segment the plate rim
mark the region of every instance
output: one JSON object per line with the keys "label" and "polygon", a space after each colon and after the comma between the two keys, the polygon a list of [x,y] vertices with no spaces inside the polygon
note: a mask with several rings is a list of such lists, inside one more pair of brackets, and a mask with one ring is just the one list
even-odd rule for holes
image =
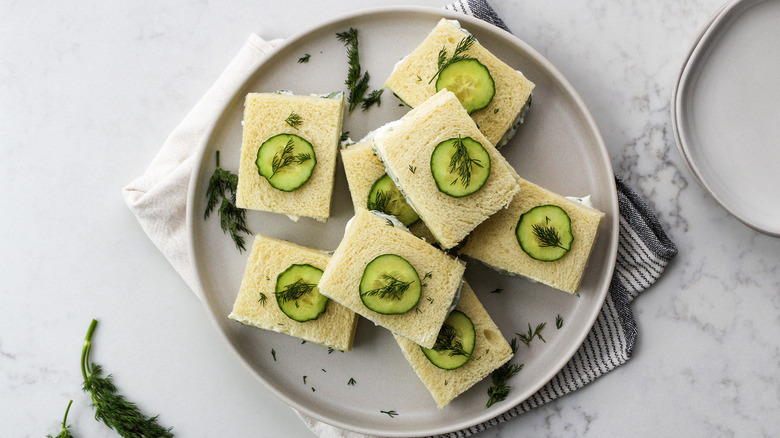
{"label": "plate rim", "polygon": [[745,10],[758,4],[769,0],[728,0],[716,11],[699,31],[688,51],[678,73],[671,100],[671,115],[672,129],[676,144],[685,165],[699,185],[723,208],[732,216],[755,231],[780,239],[780,224],[774,227],[767,227],[754,223],[755,219],[745,215],[741,210],[730,203],[714,189],[698,165],[690,148],[690,134],[684,122],[683,109],[687,100],[686,94],[693,82],[692,77],[696,75],[699,69],[698,65],[705,61],[703,57],[712,44],[713,37],[716,37],[723,27],[739,17]]}
{"label": "plate rim", "polygon": [[[572,85],[552,63],[529,45],[513,34],[478,18],[447,9],[425,6],[399,5],[356,9],[318,22],[309,27],[286,38],[260,61],[250,74],[237,86],[216,112],[217,116],[209,124],[198,146],[188,189],[186,218],[189,258],[194,274],[194,292],[201,302],[220,336],[246,370],[270,392],[298,413],[302,413],[324,423],[343,429],[360,433],[384,436],[388,433],[399,436],[439,435],[473,427],[508,412],[537,392],[556,375],[572,358],[581,347],[596,321],[605,302],[616,263],[619,235],[619,209],[614,169],[601,133],[592,115],[579,94]],[[244,88],[273,56],[310,33],[338,22],[354,18],[389,13],[402,13],[431,15],[458,20],[497,34],[509,40],[546,69],[556,81],[560,83],[583,117],[596,142],[598,156],[610,171],[608,199],[604,200],[616,214],[612,219],[612,229],[602,229],[599,233],[609,239],[605,266],[608,280],[597,289],[596,300],[600,303],[587,324],[582,327],[570,349],[566,351],[543,378],[529,389],[521,393],[521,400],[516,403],[508,404],[505,409],[497,413],[485,413],[457,423],[411,432],[365,428],[323,416],[319,413],[297,403],[268,383],[240,354],[219,325],[218,316],[208,304],[201,280],[194,245],[194,220],[201,215],[193,213],[193,208],[199,168],[205,157],[206,149],[222,117]]]}

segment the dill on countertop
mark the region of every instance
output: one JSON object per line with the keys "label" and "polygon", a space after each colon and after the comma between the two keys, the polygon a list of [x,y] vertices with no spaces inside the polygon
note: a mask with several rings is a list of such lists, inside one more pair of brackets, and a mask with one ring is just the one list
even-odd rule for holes
{"label": "dill on countertop", "polygon": [[285,119],[285,122],[290,126],[296,129],[298,129],[303,122],[303,118],[295,112],[291,112],[289,116]]}
{"label": "dill on countertop", "polygon": [[393,410],[387,411],[380,410],[380,414],[381,413],[385,414],[393,418],[399,414],[397,412]]}
{"label": "dill on countertop", "polygon": [[61,424],[62,428],[60,432],[56,437],[52,437],[52,435],[47,435],[47,438],[73,438],[73,436],[69,430],[71,425],[67,425],[67,419],[69,410],[72,404],[73,400],[70,400],[68,404]]}
{"label": "dill on countertop", "polygon": [[526,346],[530,346],[531,341],[537,336],[542,342],[546,343],[546,340],[542,337],[541,332],[544,328],[546,326],[546,322],[541,322],[543,323],[538,324],[534,330],[531,329],[530,323],[528,323],[528,333],[524,334],[516,333],[520,339]]}
{"label": "dill on countertop", "polygon": [[[506,382],[523,368],[524,364],[515,364],[509,361],[492,372],[491,375],[492,386],[489,387],[487,391],[489,398],[486,404],[486,409],[498,402],[505,400],[512,388]],[[513,354],[517,352],[518,347],[516,338],[513,338],[510,343]]]}
{"label": "dill on countertop", "polygon": [[272,348],[271,351],[272,356],[274,361],[278,360],[276,358],[276,354],[275,349]]}
{"label": "dill on countertop", "polygon": [[447,51],[445,47],[442,47],[438,54],[437,71],[431,78],[428,83],[430,84],[449,64],[470,58],[463,53],[469,50],[475,41],[474,35],[468,35],[459,41],[451,58],[447,59]]}
{"label": "dill on countertop", "polygon": [[470,185],[472,166],[483,167],[479,159],[472,159],[469,154],[466,146],[464,145],[463,140],[459,134],[458,138],[454,140],[453,145],[455,149],[451,158],[449,167],[450,173],[457,171],[458,177],[454,179],[451,185],[453,185],[460,179],[463,187],[466,188]]}
{"label": "dill on countertop", "polygon": [[158,437],[169,438],[174,436],[171,432],[171,428],[165,428],[157,423],[157,417],[148,417],[141,412],[136,404],[125,399],[122,395],[118,394],[111,375],[104,377],[101,365],[90,362],[91,340],[98,321],[93,319],[90,325],[85,339],[81,357],[81,370],[84,381],[83,390],[91,395],[92,405],[95,409],[95,418],[117,432],[122,437]]}
{"label": "dill on countertop", "polygon": [[349,90],[348,94],[349,112],[351,113],[357,106],[361,104],[364,111],[368,109],[373,105],[381,106],[381,95],[384,89],[372,90],[366,98],[365,96],[369,88],[370,75],[368,71],[362,72],[359,56],[358,31],[354,28],[350,28],[348,31],[340,32],[336,34],[338,40],[346,46],[347,50],[349,69],[347,78],[345,82]]}
{"label": "dill on countertop", "polygon": [[563,324],[563,319],[561,315],[559,313],[556,317],[555,324],[556,322],[556,328],[558,329],[562,328]]}
{"label": "dill on countertop", "polygon": [[350,378],[348,382],[346,383],[350,386],[354,386],[356,384],[356,380],[354,378]]}
{"label": "dill on countertop", "polygon": [[209,181],[206,193],[207,203],[204,219],[207,219],[216,206],[220,204],[218,211],[220,218],[220,225],[224,233],[228,233],[241,253],[245,250],[245,239],[239,233],[253,234],[246,226],[245,215],[245,210],[236,206],[236,196],[238,180],[238,175],[232,173],[220,167],[219,156],[220,152],[216,150],[216,168]]}
{"label": "dill on countertop", "polygon": [[311,55],[307,53],[305,55],[298,59],[298,63],[308,63],[310,59]]}

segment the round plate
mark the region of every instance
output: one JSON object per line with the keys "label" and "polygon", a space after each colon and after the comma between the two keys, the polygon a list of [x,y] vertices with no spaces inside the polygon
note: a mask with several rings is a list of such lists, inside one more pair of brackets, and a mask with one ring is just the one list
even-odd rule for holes
{"label": "round plate", "polygon": [[[417,7],[394,7],[355,12],[329,21],[293,37],[268,56],[228,102],[206,137],[191,182],[187,213],[192,259],[199,283],[199,294],[220,332],[248,369],[273,393],[293,407],[324,422],[353,431],[384,436],[434,435],[469,427],[499,415],[529,397],[560,370],[583,342],[602,306],[613,271],[617,248],[618,210],[615,183],[607,151],[592,118],[573,88],[547,60],[514,36],[477,19],[437,9]],[[481,381],[441,411],[402,354],[389,331],[360,318],[353,351],[342,353],[280,334],[238,324],[228,318],[244,272],[247,254],[238,252],[230,238],[222,233],[216,217],[203,221],[206,185],[215,165],[215,151],[220,149],[222,166],[237,172],[241,146],[243,101],[246,93],[289,89],[298,94],[321,93],[343,89],[348,67],[345,48],[334,35],[353,26],[360,31],[360,63],[371,75],[371,89],[380,87],[397,60],[410,52],[425,38],[441,17],[456,18],[492,52],[536,83],[533,107],[515,138],[501,150],[521,176],[559,193],[574,196],[592,194],[595,206],[606,213],[578,298],[520,278],[503,276],[470,261],[465,276],[507,339],[545,321],[545,344],[537,340],[528,347],[521,344],[514,361],[526,365],[510,382],[512,390],[507,400],[485,409],[490,378]],[[325,224],[304,218],[295,224],[283,215],[253,211],[247,211],[248,226],[254,232],[316,248],[334,250],[353,211],[342,166],[338,164],[330,220]],[[371,129],[401,117],[407,110],[386,90],[380,107],[346,114],[344,129],[358,139]],[[554,328],[557,314],[564,318],[563,329]],[[296,62],[305,53],[312,54],[308,64]],[[396,411],[394,418],[379,411]],[[502,293],[489,293],[502,287]]]}
{"label": "round plate", "polygon": [[673,128],[679,149],[688,167],[702,186],[728,211],[741,221],[759,231],[780,238],[780,175],[775,168],[780,159],[780,149],[776,146],[780,135],[780,112],[777,107],[780,96],[780,81],[777,74],[780,68],[780,0],[738,0],[725,5],[704,29],[696,40],[680,73],[672,103]]}

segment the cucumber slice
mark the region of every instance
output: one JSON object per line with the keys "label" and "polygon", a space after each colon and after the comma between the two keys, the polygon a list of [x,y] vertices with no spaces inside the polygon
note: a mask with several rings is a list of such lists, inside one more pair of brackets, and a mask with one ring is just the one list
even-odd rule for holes
{"label": "cucumber slice", "polygon": [[307,264],[294,264],[278,275],[275,290],[276,300],[283,313],[295,321],[302,322],[317,319],[319,315],[325,312],[329,299],[319,292],[318,283],[323,273],[320,269]]}
{"label": "cucumber slice", "polygon": [[542,261],[554,261],[560,259],[571,249],[571,245],[574,239],[571,230],[571,221],[569,215],[560,207],[556,205],[544,205],[535,207],[520,216],[516,229],[516,238],[522,249],[532,258]]}
{"label": "cucumber slice", "polygon": [[367,264],[362,277],[359,288],[361,300],[369,309],[381,314],[403,314],[415,307],[420,300],[422,287],[418,273],[410,263],[398,255],[390,254],[385,254],[377,257]]}
{"label": "cucumber slice", "polygon": [[258,150],[256,162],[259,174],[267,179],[271,186],[279,190],[289,192],[301,187],[311,176],[317,161],[313,147],[308,141],[294,134],[280,134],[270,138],[264,142]]}
{"label": "cucumber slice", "polygon": [[469,195],[479,190],[485,183],[489,177],[491,166],[490,156],[484,147],[478,142],[470,137],[463,138],[459,137],[446,140],[437,145],[431,156],[431,172],[439,190],[448,195],[457,198]]}
{"label": "cucumber slice", "polygon": [[461,311],[454,310],[446,319],[439,333],[434,347],[431,349],[420,347],[423,352],[430,362],[439,368],[447,370],[452,370],[461,367],[470,360],[474,349],[476,336],[474,325],[469,317]]}
{"label": "cucumber slice", "polygon": [[454,93],[469,114],[475,111],[485,108],[492,100],[495,94],[495,83],[487,67],[474,58],[468,58],[448,64],[439,74],[436,83],[437,92],[445,88]]}
{"label": "cucumber slice", "polygon": [[370,210],[375,210],[387,214],[395,216],[404,226],[408,227],[420,219],[417,213],[408,204],[400,191],[388,175],[384,174],[382,177],[378,178],[372,186],[368,196],[367,207]]}

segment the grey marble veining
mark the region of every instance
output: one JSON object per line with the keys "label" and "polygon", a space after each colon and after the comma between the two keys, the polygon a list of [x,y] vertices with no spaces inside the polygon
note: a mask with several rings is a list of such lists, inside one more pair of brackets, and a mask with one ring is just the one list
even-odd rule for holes
{"label": "grey marble veining", "polygon": [[[116,435],[93,420],[88,398],[80,390],[79,358],[83,337],[91,317],[100,318],[93,359],[117,376],[117,384],[149,414],[156,414],[181,437],[312,436],[289,408],[254,381],[228,350],[199,303],[143,233],[121,199],[120,189],[144,170],[167,135],[193,105],[253,31],[266,38],[283,37],[335,15],[362,7],[397,3],[390,0],[313,2],[179,1],[170,2],[140,1],[125,5],[97,2],[36,4],[28,2],[0,3],[0,173],[3,179],[0,248],[0,426],[4,436],[27,437],[55,434],[69,398],[75,401],[69,418],[75,436],[108,437]],[[640,193],[678,246],[679,254],[658,283],[638,297],[633,305],[640,332],[631,361],[584,388],[477,436],[483,437],[726,436],[778,436],[780,419],[780,240],[761,235],[738,222],[705,193],[684,165],[671,132],[669,104],[677,72],[697,31],[721,5],[721,0],[647,1],[629,0],[561,1],[493,0],[494,8],[519,37],[548,58],[570,81],[589,107],[605,139],[615,172]],[[444,1],[424,0],[416,3],[443,7]]]}

